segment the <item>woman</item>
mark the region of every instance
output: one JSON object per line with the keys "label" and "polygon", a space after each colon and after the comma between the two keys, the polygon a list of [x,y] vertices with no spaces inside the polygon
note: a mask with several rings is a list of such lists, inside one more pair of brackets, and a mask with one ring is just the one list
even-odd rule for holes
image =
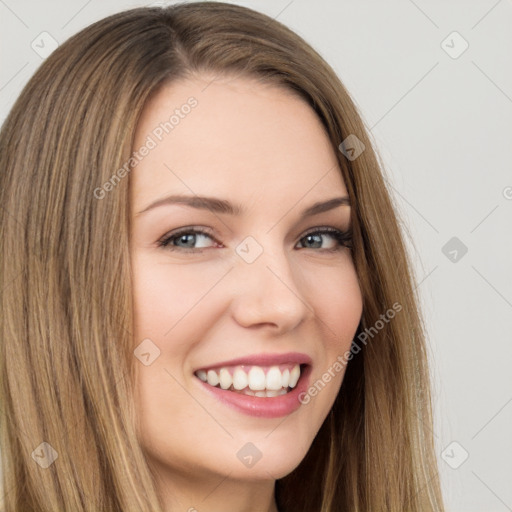
{"label": "woman", "polygon": [[143,511],[438,511],[443,510],[435,459],[424,334],[411,272],[398,221],[368,135],[348,94],[328,64],[298,36],[275,20],[246,8],[223,3],[201,2],[166,7],[133,9],[101,20],[72,37],[49,57],[26,86],[4,124],[0,135],[2,279],[1,390],[3,416],[1,424],[4,510]]}

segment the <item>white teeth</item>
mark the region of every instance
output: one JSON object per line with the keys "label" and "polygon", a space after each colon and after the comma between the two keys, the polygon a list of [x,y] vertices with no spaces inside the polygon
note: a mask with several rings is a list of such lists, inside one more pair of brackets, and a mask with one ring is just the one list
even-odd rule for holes
{"label": "white teeth", "polygon": [[248,377],[246,373],[241,368],[237,368],[234,372],[233,377],[233,385],[234,389],[238,390],[242,390],[248,386]]}
{"label": "white teeth", "polygon": [[209,385],[214,386],[218,385],[219,383],[219,377],[217,373],[213,370],[209,370],[207,373],[207,381]]}
{"label": "white teeth", "polygon": [[300,376],[300,368],[297,364],[296,367],[295,365],[290,373],[289,383],[289,387],[293,388],[295,387]]}
{"label": "white teeth", "polygon": [[201,380],[212,386],[227,390],[234,390],[252,396],[270,397],[277,396],[284,394],[291,388],[295,388],[300,377],[301,372],[300,365],[296,363],[290,372],[288,368],[282,371],[277,365],[269,367],[266,374],[263,368],[258,366],[252,366],[248,374],[239,366],[234,369],[233,376],[228,368],[220,368],[220,370],[198,370],[195,375]]}
{"label": "white teeth", "polygon": [[228,389],[232,384],[232,378],[228,370],[224,368],[223,367],[220,371],[219,377],[220,385],[222,389]]}
{"label": "white teeth", "polygon": [[248,377],[248,383],[251,390],[255,391],[264,390],[266,385],[266,379],[264,371],[261,367],[253,366],[250,371]]}
{"label": "white teeth", "polygon": [[266,375],[266,389],[269,390],[275,390],[275,391],[279,390],[283,387],[282,382],[282,376],[279,367],[273,365],[268,371]]}
{"label": "white teeth", "polygon": [[282,387],[284,388],[288,388],[289,386],[289,381],[290,371],[287,369],[285,369],[282,374]]}

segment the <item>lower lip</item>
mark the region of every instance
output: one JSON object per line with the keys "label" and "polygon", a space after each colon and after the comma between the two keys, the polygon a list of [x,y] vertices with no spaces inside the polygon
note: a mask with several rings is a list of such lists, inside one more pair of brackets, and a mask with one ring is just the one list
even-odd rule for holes
{"label": "lower lip", "polygon": [[301,371],[301,375],[297,383],[296,387],[286,394],[274,397],[255,397],[221,389],[210,385],[198,379],[205,389],[212,394],[223,403],[245,414],[263,418],[271,418],[282,417],[290,414],[297,410],[302,404],[299,400],[301,393],[306,391],[312,366],[308,365]]}

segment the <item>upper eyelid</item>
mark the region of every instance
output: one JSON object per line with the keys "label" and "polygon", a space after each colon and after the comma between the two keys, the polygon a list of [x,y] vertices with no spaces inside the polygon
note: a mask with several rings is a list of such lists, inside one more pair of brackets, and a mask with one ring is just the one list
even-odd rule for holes
{"label": "upper eyelid", "polygon": [[[176,236],[183,233],[196,232],[199,234],[207,235],[215,239],[215,237],[210,228],[201,227],[193,226],[188,226],[181,228],[169,231],[160,238],[164,238],[172,236]],[[345,229],[333,226],[324,225],[321,225],[306,229],[301,236],[305,236],[310,233],[318,231],[323,229],[328,230],[339,231],[343,233],[348,233],[351,231],[351,227]]]}
{"label": "upper eyelid", "polygon": [[[160,238],[156,243],[164,243],[169,240],[179,237],[180,235],[192,233],[207,236],[216,243],[221,243],[213,234],[211,229],[202,227],[192,226],[182,227],[167,233]],[[327,233],[332,232],[331,236],[335,237],[336,233],[340,233],[346,236],[348,240],[351,236],[352,232],[352,228],[350,225],[348,229],[344,229],[332,226],[320,225],[308,229],[301,234],[299,240],[310,234],[314,234],[325,230]]]}

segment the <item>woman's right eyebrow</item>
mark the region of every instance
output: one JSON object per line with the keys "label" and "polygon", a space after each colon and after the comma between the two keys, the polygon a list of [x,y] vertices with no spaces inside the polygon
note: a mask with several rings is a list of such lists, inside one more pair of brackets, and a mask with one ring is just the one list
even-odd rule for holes
{"label": "woman's right eyebrow", "polygon": [[[244,208],[238,204],[234,204],[226,200],[218,198],[194,195],[195,196],[181,195],[171,195],[160,199],[150,204],[135,215],[139,215],[160,206],[178,204],[185,205],[193,208],[202,209],[206,209],[216,213],[235,215],[240,215],[244,212]],[[304,210],[300,216],[300,220],[310,216],[316,215],[330,210],[340,206],[350,206],[350,201],[348,196],[342,196],[315,203]]]}
{"label": "woman's right eyebrow", "polygon": [[210,197],[194,195],[195,196],[179,195],[169,195],[150,204],[136,215],[139,215],[160,206],[176,204],[180,204],[199,209],[207,209],[213,212],[234,215],[239,215],[243,213],[243,208],[239,205],[234,205],[226,200]]}

